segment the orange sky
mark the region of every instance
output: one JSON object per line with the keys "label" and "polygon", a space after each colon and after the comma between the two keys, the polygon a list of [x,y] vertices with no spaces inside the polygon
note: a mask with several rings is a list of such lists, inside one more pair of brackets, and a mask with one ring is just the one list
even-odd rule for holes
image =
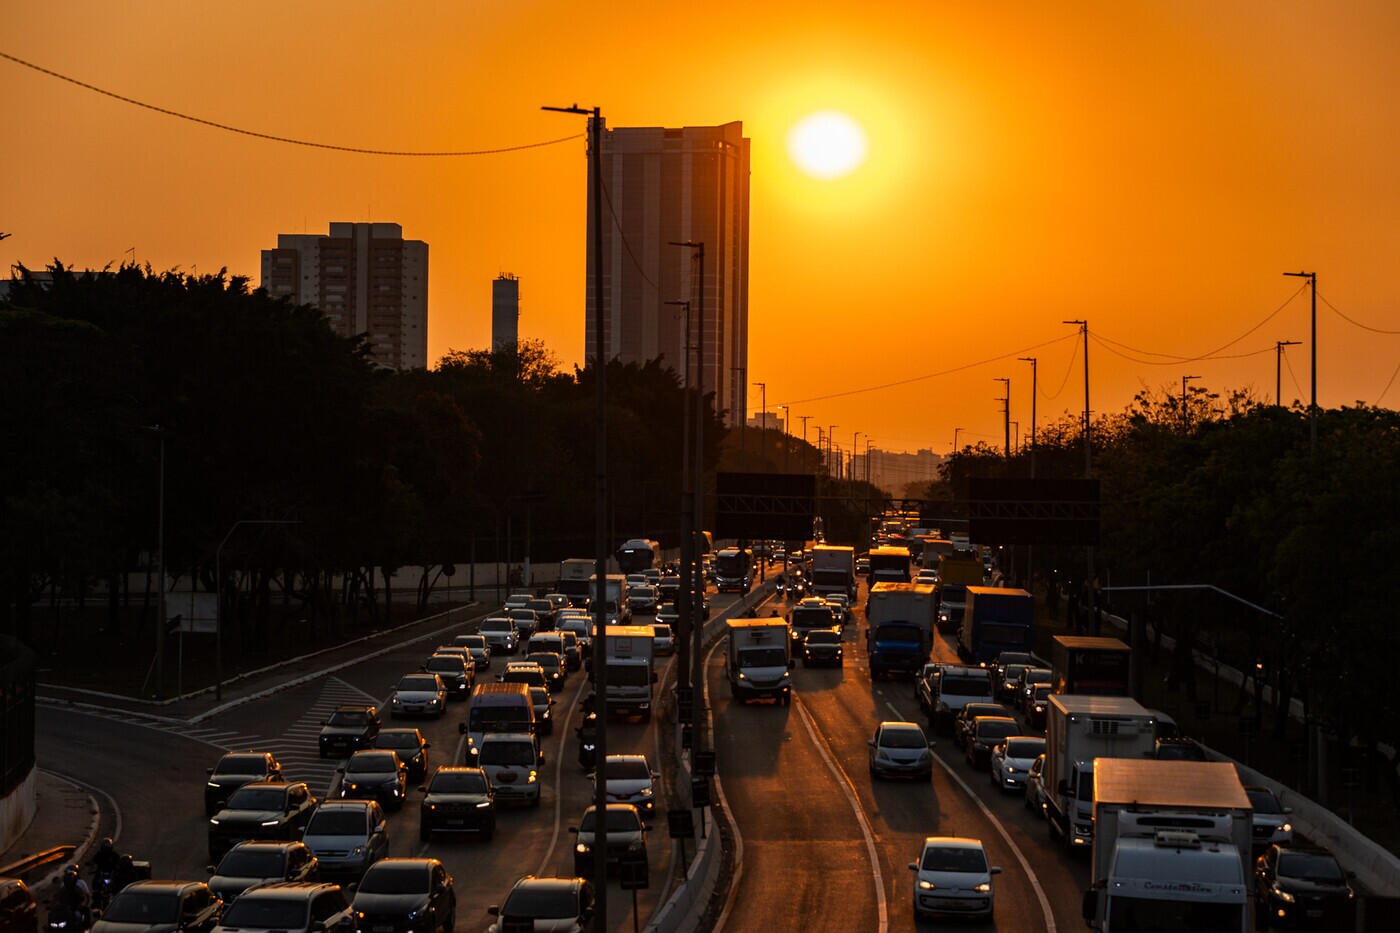
{"label": "orange sky", "polygon": [[[1247,386],[1273,396],[1275,340],[1309,338],[1305,295],[1224,353],[1254,357],[1173,362],[1212,351],[1252,329],[1300,287],[1283,270],[1318,270],[1321,296],[1354,321],[1400,331],[1400,5],[1391,0],[945,3],[578,3],[483,0],[426,3],[7,0],[0,50],[150,104],[265,133],[360,148],[430,150],[497,148],[583,132],[583,119],[539,112],[540,104],[602,106],[609,125],[699,125],[741,120],[752,143],[749,379],[766,381],[769,409],[788,402],[848,448],[855,430],[885,450],[949,449],[956,426],[965,440],[1001,440],[1000,376],[1012,377],[1012,418],[1029,428],[1030,372],[1018,356],[1040,357],[1042,420],[1082,405],[1082,375],[1073,348],[1073,330],[1061,320],[1087,317],[1092,333],[1136,349],[1129,361],[1090,342],[1093,408],[1118,412],[1140,387],[1177,386],[1187,372],[1212,391]],[[430,358],[489,342],[490,280],[503,271],[522,278],[522,335],[542,339],[571,367],[583,352],[585,158],[581,141],[513,154],[445,160],[349,155],[252,139],[147,112],[0,60],[0,96],[8,127],[0,208],[0,269],[51,261],[97,267],[134,254],[143,265],[258,275],[259,252],[285,232],[326,232],[330,221],[391,221],[430,245]],[[1400,336],[1363,331],[1319,304],[1319,403],[1400,403],[1400,378],[1381,396],[1400,360]],[[831,182],[806,178],[789,161],[783,138],[799,117],[819,109],[843,110],[866,128],[870,157],[856,173]],[[1009,359],[878,391],[854,391],[1005,356]],[[1291,348],[1292,372],[1306,397],[1309,346]],[[1284,398],[1300,397],[1285,367]]]}

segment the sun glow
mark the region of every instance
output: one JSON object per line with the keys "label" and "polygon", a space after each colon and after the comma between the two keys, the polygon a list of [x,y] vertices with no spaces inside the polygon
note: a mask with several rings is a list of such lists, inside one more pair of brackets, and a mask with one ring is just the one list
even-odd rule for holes
{"label": "sun glow", "polygon": [[818,179],[835,179],[850,174],[864,162],[867,152],[866,134],[860,125],[848,115],[834,111],[818,111],[803,117],[788,134],[787,143],[789,154],[795,164],[807,174]]}

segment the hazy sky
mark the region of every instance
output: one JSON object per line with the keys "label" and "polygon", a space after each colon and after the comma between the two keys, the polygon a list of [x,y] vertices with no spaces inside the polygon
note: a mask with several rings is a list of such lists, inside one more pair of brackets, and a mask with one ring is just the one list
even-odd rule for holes
{"label": "hazy sky", "polygon": [[[741,120],[752,145],[749,379],[766,382],[769,410],[786,403],[849,447],[855,430],[885,450],[948,449],[959,426],[964,440],[1001,440],[1000,377],[1011,377],[1012,419],[1030,426],[1030,355],[1040,358],[1041,421],[1083,406],[1082,368],[1070,319],[1089,319],[1092,408],[1118,412],[1141,387],[1179,389],[1185,373],[1213,392],[1246,386],[1273,398],[1276,340],[1298,340],[1283,371],[1284,399],[1308,396],[1307,293],[1284,270],[1318,271],[1318,320],[1319,403],[1400,403],[1400,336],[1363,329],[1400,330],[1400,2],[1128,0],[981,3],[669,2],[257,2],[5,0],[0,51],[140,101],[258,132],[348,147],[427,151],[496,149],[584,132],[584,119],[540,112],[540,105],[600,105],[610,126],[702,125]],[[430,246],[429,358],[489,343],[491,279],[505,271],[521,277],[523,336],[542,339],[568,367],[582,360],[586,160],[582,141],[465,159],[354,155],[251,138],[151,113],[0,59],[0,97],[8,131],[0,156],[0,264],[100,266],[130,258],[162,268],[259,275],[259,252],[284,232],[326,233],[330,221],[391,221]],[[784,139],[800,118],[816,110],[840,110],[865,129],[869,157],[838,179],[813,179],[791,161]]]}

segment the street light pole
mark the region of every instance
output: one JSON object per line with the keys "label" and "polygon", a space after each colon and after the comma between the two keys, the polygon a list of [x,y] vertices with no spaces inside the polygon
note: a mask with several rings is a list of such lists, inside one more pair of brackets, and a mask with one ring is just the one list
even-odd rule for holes
{"label": "street light pole", "polygon": [[1030,478],[1035,479],[1036,429],[1036,418],[1038,387],[1037,364],[1037,358],[1032,357],[1018,358],[1031,363],[1032,373],[1032,414],[1030,436]]}
{"label": "street light pole", "polygon": [[962,429],[961,427],[956,427],[954,437],[952,448],[952,454],[956,455],[958,448],[958,436]]}
{"label": "street light pole", "polygon": [[300,520],[238,520],[233,524],[216,549],[216,617],[215,622],[216,646],[216,668],[215,699],[220,702],[222,698],[222,593],[221,552],[226,543],[240,526],[254,524],[295,525],[301,524]]}
{"label": "street light pole", "polygon": [[[697,348],[694,456],[694,501],[695,529],[700,530],[704,523],[703,500],[704,456],[704,413],[705,333],[704,302],[705,286],[704,265],[705,243],[688,241],[670,241],[671,245],[693,250],[698,263]],[[703,747],[701,728],[705,722],[703,707],[703,628],[704,582],[699,555],[693,555],[693,566],[684,567],[683,572],[689,576],[682,584],[693,588],[692,622],[691,676],[694,718],[692,736],[695,748]],[[606,879],[605,852],[599,855],[598,878]],[[605,797],[599,796],[598,812],[605,812]]]}
{"label": "street light pole", "polygon": [[767,459],[767,452],[768,442],[767,431],[769,427],[766,416],[766,382],[754,382],[753,384],[761,388],[761,433],[760,435],[762,446],[764,452],[763,461],[766,465]]}
{"label": "street light pole", "polygon": [[1088,327],[1087,320],[1068,320],[1061,323],[1079,325],[1083,340],[1084,372],[1084,388],[1085,400],[1083,425],[1084,447],[1084,474],[1086,479],[1092,478],[1091,469],[1090,409],[1089,384],[1088,337]]}
{"label": "street light pole", "polygon": [[1311,441],[1310,452],[1315,455],[1317,442],[1317,356],[1316,352],[1317,342],[1316,323],[1317,319],[1316,306],[1317,299],[1316,272],[1284,272],[1288,276],[1309,278],[1311,289],[1311,336],[1310,340],[1311,360],[1311,380],[1310,427]]}
{"label": "street light pole", "polygon": [[789,452],[790,448],[789,437],[789,426],[790,408],[786,405],[782,405],[777,408],[784,412],[783,419],[782,430],[784,454],[784,461],[783,472],[786,474],[789,470]]}
{"label": "street light pole", "polygon": [[732,367],[731,372],[737,376],[735,384],[735,400],[738,407],[739,435],[739,470],[743,472],[745,461],[745,435],[747,418],[746,371],[745,367]]}
{"label": "street light pole", "polygon": [[1183,428],[1189,425],[1189,418],[1187,410],[1187,381],[1200,379],[1200,375],[1182,375],[1182,393],[1181,398],[1182,418]]}
{"label": "street light pole", "polygon": [[[689,461],[691,437],[690,425],[691,413],[690,387],[691,321],[689,300],[668,300],[664,304],[683,307],[685,323],[682,407],[683,411],[681,491],[681,533],[680,561],[683,577],[695,560],[695,533],[696,519]],[[690,586],[683,582],[677,593],[678,628],[677,671],[678,688],[688,690],[692,688],[690,663],[692,629],[697,615],[693,612]]]}
{"label": "street light pole", "polygon": [[855,480],[855,460],[857,449],[858,437],[863,432],[857,431],[853,431],[853,444],[851,449],[850,462],[850,466],[847,478],[850,482]]}
{"label": "street light pole", "polygon": [[1283,340],[1285,341],[1276,341],[1276,382],[1275,405],[1281,407],[1281,363],[1284,347],[1294,345],[1298,345],[1301,343],[1297,341]]}
{"label": "street light pole", "polygon": [[1010,392],[1010,379],[1003,377],[994,377],[994,381],[998,381],[1003,383],[1006,395],[999,400],[1003,402],[1004,428],[1004,449],[1006,457],[1009,461],[1011,453],[1009,408]]}

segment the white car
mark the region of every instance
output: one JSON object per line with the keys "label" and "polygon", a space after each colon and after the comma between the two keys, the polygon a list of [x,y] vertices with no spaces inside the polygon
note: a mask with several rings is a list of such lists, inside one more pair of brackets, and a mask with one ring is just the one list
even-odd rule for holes
{"label": "white car", "polygon": [[894,776],[910,776],[916,779],[932,780],[933,756],[930,749],[932,744],[925,736],[920,726],[911,722],[886,721],[879,724],[873,738],[869,740],[869,770],[872,778]]}
{"label": "white car", "polygon": [[390,706],[391,716],[396,717],[403,715],[426,715],[440,718],[445,713],[447,698],[446,689],[440,677],[434,673],[417,673],[403,676],[394,689],[391,695]]}
{"label": "white car", "polygon": [[535,736],[527,732],[496,732],[484,734],[479,743],[475,762],[485,773],[495,793],[496,804],[523,803],[533,808],[539,806],[541,789],[540,774],[544,759]]}
{"label": "white car", "polygon": [[[659,779],[659,774],[651,769],[645,755],[622,754],[607,756],[602,771],[606,784],[607,803],[628,803],[634,805],[645,819],[651,819],[658,810],[654,782]],[[593,778],[596,786],[599,774],[595,772]]]}
{"label": "white car", "polygon": [[909,863],[908,868],[916,874],[913,892],[913,910],[916,920],[934,914],[947,914],[991,919],[994,908],[994,894],[992,876],[1001,872],[1001,867],[990,867],[981,840],[958,837],[926,837],[917,860]]}
{"label": "white car", "polygon": [[507,611],[514,609],[526,608],[531,600],[536,598],[533,594],[525,593],[516,593],[508,596],[504,602],[503,609]]}
{"label": "white car", "polygon": [[1019,735],[1009,737],[991,751],[989,773],[993,785],[1004,790],[1024,790],[1027,776],[1036,759],[1045,752],[1046,740],[1039,737]]}
{"label": "white car", "polygon": [[1024,802],[1026,809],[1031,810],[1038,816],[1044,817],[1046,813],[1046,795],[1044,787],[1043,769],[1045,762],[1045,755],[1041,753],[1032,764],[1024,784],[1025,789]]}
{"label": "white car", "polygon": [[1293,830],[1290,817],[1293,808],[1283,806],[1278,795],[1267,787],[1256,785],[1246,785],[1244,789],[1250,800],[1253,808],[1251,817],[1254,849],[1257,853],[1272,844],[1287,846],[1293,842]]}
{"label": "white car", "polygon": [[492,616],[482,621],[479,628],[479,633],[484,636],[491,651],[512,654],[516,653],[520,635],[513,619],[503,616]]}

